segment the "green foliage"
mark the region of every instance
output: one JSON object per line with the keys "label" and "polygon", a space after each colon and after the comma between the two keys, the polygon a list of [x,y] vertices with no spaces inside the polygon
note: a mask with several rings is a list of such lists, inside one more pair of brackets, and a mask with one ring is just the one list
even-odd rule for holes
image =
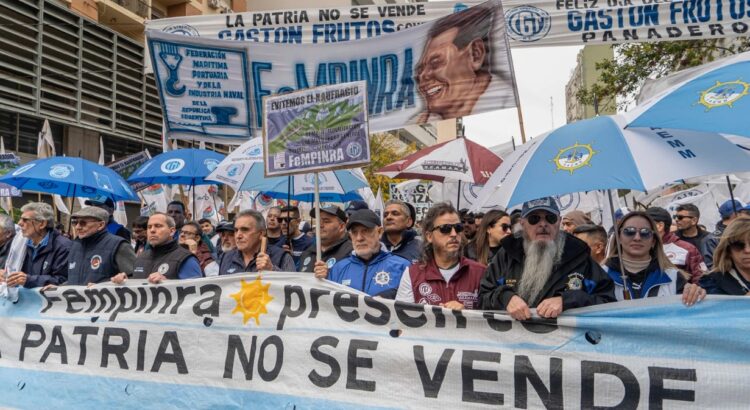
{"label": "green foliage", "polygon": [[596,67],[600,72],[599,82],[588,88],[579,90],[576,97],[580,103],[588,105],[597,101],[600,106],[618,101],[617,108],[624,108],[632,103],[646,80],[660,78],[675,71],[703,64],[724,56],[741,52],[750,49],[747,39],[743,38],[729,44],[726,39],[683,41],[670,41],[650,43],[633,43],[614,46],[615,60],[606,60],[596,63]]}
{"label": "green foliage", "polygon": [[384,202],[389,199],[389,183],[398,181],[382,175],[374,174],[377,170],[402,158],[416,151],[416,145],[412,144],[404,148],[402,146],[394,135],[387,133],[370,134],[370,143],[371,163],[362,169],[374,194],[377,194],[378,189],[382,190]]}
{"label": "green foliage", "polygon": [[[289,142],[297,142],[306,135],[318,136],[321,131],[327,129],[351,126],[352,122],[361,112],[362,106],[356,104],[352,105],[346,100],[336,102],[317,104],[306,110],[304,115],[297,117],[287,124],[278,137],[269,143],[269,152],[272,154],[283,152]],[[327,113],[321,118],[317,118],[320,112]]]}

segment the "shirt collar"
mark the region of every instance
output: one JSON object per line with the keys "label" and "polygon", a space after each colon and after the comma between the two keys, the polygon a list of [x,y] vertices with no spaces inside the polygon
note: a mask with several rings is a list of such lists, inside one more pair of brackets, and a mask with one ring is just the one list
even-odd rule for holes
{"label": "shirt collar", "polygon": [[47,233],[39,244],[35,246],[32,241],[31,239],[27,239],[26,245],[31,248],[34,249],[39,249],[44,247],[48,244],[50,235],[50,232],[47,232]]}

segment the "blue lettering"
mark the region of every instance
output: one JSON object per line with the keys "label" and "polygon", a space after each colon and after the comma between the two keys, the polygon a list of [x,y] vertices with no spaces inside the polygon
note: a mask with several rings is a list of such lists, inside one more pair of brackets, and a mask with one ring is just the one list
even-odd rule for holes
{"label": "blue lettering", "polygon": [[[380,57],[380,61],[381,79],[380,92],[376,101],[376,108],[373,114],[376,115],[382,113],[384,102],[385,104],[385,110],[390,112],[393,108],[393,102],[392,97],[397,88],[398,64],[398,57],[394,54],[388,54]],[[388,81],[389,73],[390,75],[390,81]]]}
{"label": "blue lettering", "polygon": [[300,89],[305,89],[310,88],[309,83],[306,76],[304,63],[299,63],[295,65],[295,74],[297,87]]}
{"label": "blue lettering", "polygon": [[261,85],[261,71],[272,71],[272,63],[268,62],[252,62],[251,66],[254,88],[254,101],[256,109],[256,120],[257,128],[262,128],[262,116],[263,112],[262,105],[262,99],[263,97],[271,94],[270,90],[263,89]]}
{"label": "blue lettering", "polygon": [[686,146],[679,140],[673,140],[671,141],[667,141],[667,143],[673,148],[682,147]]}
{"label": "blue lettering", "polygon": [[291,43],[302,44],[302,35],[303,33],[302,26],[296,26],[294,27],[289,27],[288,30],[288,43]]}
{"label": "blue lettering", "polygon": [[218,38],[221,40],[228,39],[226,38],[231,38],[232,33],[231,30],[220,30],[218,34]]}
{"label": "blue lettering", "polygon": [[680,155],[684,158],[686,159],[689,158],[696,158],[696,156],[690,149],[683,151],[679,151]]}
{"label": "blue lettering", "polygon": [[351,61],[350,66],[355,68],[351,73],[351,81],[361,81],[363,80],[367,82],[368,102],[368,112],[373,113],[374,102],[379,85],[379,78],[377,58],[372,58],[372,74],[370,74],[370,68],[366,59],[359,60],[359,70],[356,69],[357,65],[356,61]]}
{"label": "blue lettering", "polygon": [[396,108],[399,109],[405,105],[407,107],[411,107],[415,104],[414,91],[415,85],[413,75],[413,55],[411,47],[405,50],[404,72],[401,81],[401,86],[396,103]]}
{"label": "blue lettering", "polygon": [[323,31],[324,25],[322,24],[313,24],[312,27],[312,32],[313,36],[312,43],[316,44],[318,41],[319,37],[323,36]]}
{"label": "blue lettering", "polygon": [[347,83],[347,67],[345,63],[332,63],[328,65],[328,75],[329,83],[332,84]]}
{"label": "blue lettering", "polygon": [[574,32],[581,30],[583,26],[582,22],[581,13],[577,11],[569,11],[568,14],[568,26],[569,30]]}

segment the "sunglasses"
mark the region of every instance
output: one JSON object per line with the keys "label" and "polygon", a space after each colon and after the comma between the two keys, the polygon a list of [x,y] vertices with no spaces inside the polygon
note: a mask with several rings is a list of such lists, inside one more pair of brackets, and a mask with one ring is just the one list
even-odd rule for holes
{"label": "sunglasses", "polygon": [[[528,223],[531,225],[535,225],[539,223],[542,219],[542,216],[538,214],[532,214],[526,218]],[[544,213],[544,219],[550,224],[554,224],[558,221],[559,217],[556,215],[550,213],[546,213],[545,215]]]}
{"label": "sunglasses", "polygon": [[684,215],[675,215],[673,218],[676,220],[680,221],[686,218],[690,218],[691,219],[695,218],[694,216]]}
{"label": "sunglasses", "polygon": [[439,229],[440,233],[445,234],[445,235],[450,234],[454,229],[458,235],[459,234],[464,231],[464,227],[462,223],[457,223],[455,224],[445,224],[437,226],[435,226],[432,230],[434,231]]}
{"label": "sunglasses", "polygon": [[84,227],[90,223],[98,222],[97,221],[81,219],[72,219],[71,221],[71,225],[76,226],[80,225],[80,226]]}
{"label": "sunglasses", "polygon": [[642,239],[647,240],[653,237],[654,232],[650,229],[644,228],[639,229],[634,227],[626,227],[620,232],[625,236],[629,238],[634,238],[638,233]]}
{"label": "sunglasses", "polygon": [[500,226],[503,231],[511,231],[512,227],[511,225],[503,223]]}
{"label": "sunglasses", "polygon": [[747,246],[747,243],[743,241],[737,240],[738,241],[733,241],[729,243],[729,245],[730,249],[736,252],[740,252],[745,250]]}
{"label": "sunglasses", "polygon": [[475,224],[475,220],[473,219],[466,219],[461,222],[464,224],[469,225],[473,225]]}

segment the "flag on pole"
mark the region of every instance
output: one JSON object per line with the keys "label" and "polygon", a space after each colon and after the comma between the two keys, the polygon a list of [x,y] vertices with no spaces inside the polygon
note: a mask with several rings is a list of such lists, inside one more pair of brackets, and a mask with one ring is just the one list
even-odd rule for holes
{"label": "flag on pole", "polygon": [[[56,153],[55,147],[50,125],[48,119],[45,119],[42,130],[39,134],[38,138],[37,155],[38,158],[47,158],[54,157]],[[54,203],[60,212],[70,215],[70,212],[59,194],[54,194],[53,199]]]}

